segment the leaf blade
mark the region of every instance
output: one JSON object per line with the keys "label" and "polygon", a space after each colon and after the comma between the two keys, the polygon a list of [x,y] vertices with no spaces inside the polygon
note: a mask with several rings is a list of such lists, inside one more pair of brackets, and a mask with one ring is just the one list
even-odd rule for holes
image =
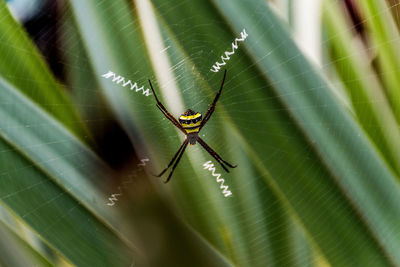
{"label": "leaf blade", "polygon": [[0,62],[0,73],[2,77],[11,83],[21,92],[42,108],[54,116],[57,120],[65,125],[76,135],[83,140],[88,137],[88,133],[80,118],[71,103],[66,93],[54,77],[35,46],[20,25],[14,20],[9,11],[5,2],[1,0],[0,5],[0,15],[1,19],[0,28],[0,56],[3,58]]}
{"label": "leaf blade", "polygon": [[[288,111],[289,116],[282,116],[284,121],[292,121],[290,126],[279,123],[278,116],[272,117],[265,112],[260,112],[262,108],[257,109],[261,117],[267,121],[276,123],[282,129],[276,130],[268,128],[266,124],[257,125],[259,133],[272,131],[292,137],[286,141],[283,137],[280,142],[270,142],[244,125],[240,128],[254,151],[253,160],[259,159],[261,168],[268,169],[263,172],[272,172],[272,180],[267,179],[269,184],[274,183],[279,194],[294,210],[294,214],[300,215],[300,221],[306,224],[306,229],[319,238],[317,244],[322,247],[322,251],[332,263],[351,265],[354,255],[362,255],[362,251],[352,245],[353,252],[337,247],[333,248],[324,244],[324,240],[337,240],[337,233],[314,219],[320,214],[330,213],[330,219],[335,220],[339,227],[334,230],[355,234],[371,251],[371,259],[376,260],[376,264],[386,265],[387,261],[381,251],[382,242],[394,261],[394,251],[390,249],[399,245],[395,238],[387,236],[384,229],[393,229],[397,227],[384,212],[379,210],[384,200],[396,214],[399,210],[394,200],[399,198],[399,190],[394,176],[356,124],[333,97],[327,84],[304,59],[276,18],[262,3],[255,1],[246,4],[237,2],[215,1],[220,11],[232,25],[235,32],[240,32],[244,26],[251,37],[245,43],[248,52],[258,70],[262,70],[263,80],[270,80],[274,88],[266,88],[274,93],[267,97],[275,98],[276,105],[269,101],[265,106],[282,110],[281,101],[285,103],[283,109]],[[190,45],[191,41],[178,33],[186,31],[184,26],[190,27],[191,23],[181,23],[179,14],[185,10],[186,17],[197,19],[197,24],[204,25],[219,15],[209,15],[199,6],[193,4],[189,7],[186,2],[178,4],[183,9],[173,8],[178,3],[168,5],[153,1],[161,16],[171,25],[171,31],[177,36],[189,55],[192,54]],[[283,171],[275,168],[273,160],[260,160],[260,156],[270,149],[257,140],[264,140],[271,145],[279,143],[280,151],[291,151],[293,156],[283,156],[282,152],[277,154],[291,164],[292,170],[301,171],[303,184],[296,183],[303,195],[289,194],[293,187],[289,178],[294,175],[288,170]],[[213,36],[214,29],[207,31],[207,26],[197,31],[211,45],[210,49],[222,39],[229,43],[233,38],[224,38],[225,34],[218,33]],[[328,194],[331,200],[341,207],[342,219],[336,214],[325,211],[335,206],[331,203],[314,203]],[[353,182],[350,178],[357,170],[365,175],[364,166],[369,166],[368,181],[375,186],[366,185],[360,175]],[[359,227],[359,218],[355,213],[354,208],[362,214],[370,215],[367,220],[362,219],[364,227]],[[319,184],[318,193],[313,192],[313,196],[305,195],[312,188],[311,181]],[[251,80],[249,76],[243,75],[242,80],[232,78],[234,84],[239,86],[245,81]],[[392,196],[382,199],[382,194],[375,191],[376,186]],[[311,225],[320,224],[318,231],[325,232],[323,239]],[[243,115],[232,111],[232,116],[239,126],[238,118]],[[242,94],[237,103],[251,102]],[[313,202],[313,210],[303,203],[306,199]],[[384,181],[376,181],[374,177],[380,177],[383,172],[385,176]],[[256,90],[246,93],[256,99]],[[246,106],[236,105],[237,110],[246,110]],[[240,71],[231,70],[232,76],[237,76]],[[264,88],[259,83],[249,88]],[[329,177],[330,181],[321,181],[320,177]],[[202,63],[202,59],[194,56],[193,60]],[[301,165],[306,163],[315,169],[307,168]],[[206,77],[205,67],[201,67],[201,71]],[[351,191],[351,201],[348,197],[348,187]],[[348,224],[353,230],[345,229]],[[367,204],[363,200],[370,197]],[[235,65],[230,69],[238,69]],[[322,167],[315,167],[322,163]],[[348,159],[343,160],[342,155]],[[377,235],[379,240],[375,242]]]}

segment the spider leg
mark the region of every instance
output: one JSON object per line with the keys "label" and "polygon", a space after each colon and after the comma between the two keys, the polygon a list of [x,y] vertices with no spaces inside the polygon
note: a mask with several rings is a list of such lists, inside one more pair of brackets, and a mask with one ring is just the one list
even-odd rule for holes
{"label": "spider leg", "polygon": [[221,95],[225,80],[226,76],[226,70],[225,68],[223,79],[221,84],[220,89],[216,95],[210,107],[207,111],[201,123],[199,131],[201,130],[201,129],[207,122],[211,116],[215,108],[217,102],[220,96]]}
{"label": "spider leg", "polygon": [[205,141],[198,136],[198,137],[197,141],[201,144],[205,145],[209,150],[215,153],[215,154],[220,160],[231,168],[236,168],[237,166],[238,165],[233,165],[222,159],[212,148],[207,145]]}
{"label": "spider leg", "polygon": [[208,150],[210,149],[203,144],[204,143],[199,142],[212,157],[214,157],[217,162],[222,166],[225,171],[229,173],[229,171],[225,165],[224,164],[216,155],[217,154],[212,152],[214,151]]}
{"label": "spider leg", "polygon": [[168,120],[169,120],[178,128],[186,135],[187,134],[183,127],[180,124],[175,118],[172,114],[170,114],[166,108],[164,106],[159,100],[154,90],[150,80],[149,79],[149,83],[154,96],[155,96],[156,102],[157,102],[157,106]]}
{"label": "spider leg", "polygon": [[156,105],[165,116],[168,119],[179,129],[186,135],[187,133],[181,125],[176,121],[172,115],[163,110],[162,107],[161,108],[158,104]]}
{"label": "spider leg", "polygon": [[181,145],[178,150],[173,157],[168,165],[160,174],[156,175],[153,176],[160,177],[161,177],[168,169],[174,162],[175,160],[182,150],[186,142],[186,145],[188,141],[186,138],[185,140]]}
{"label": "spider leg", "polygon": [[199,137],[197,137],[197,140],[209,154],[215,158],[219,164],[223,167],[225,171],[229,173],[229,171],[225,166],[224,164],[231,168],[236,168],[237,166],[238,165],[233,165],[222,159],[211,147],[206,144],[206,142]]}
{"label": "spider leg", "polygon": [[180,161],[181,158],[184,153],[185,150],[188,144],[188,140],[186,138],[183,144],[182,143],[182,148],[180,153],[174,165],[173,166],[171,171],[169,175],[168,176],[166,181],[163,182],[166,183],[171,179],[169,178],[171,178],[174,171]]}

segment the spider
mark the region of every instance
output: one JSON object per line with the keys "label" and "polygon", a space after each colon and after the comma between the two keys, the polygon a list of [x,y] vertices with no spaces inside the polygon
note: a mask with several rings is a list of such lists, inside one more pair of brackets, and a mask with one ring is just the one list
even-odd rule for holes
{"label": "spider", "polygon": [[169,120],[180,130],[187,136],[177,151],[168,165],[160,174],[154,176],[161,177],[172,165],[172,169],[167,179],[163,183],[167,183],[170,179],[182,156],[188,144],[195,145],[197,141],[223,168],[226,172],[230,173],[228,169],[224,164],[231,168],[236,168],[238,165],[232,165],[224,160],[209,146],[206,143],[199,135],[200,130],[203,128],[210,118],[215,108],[217,102],[221,94],[226,76],[226,70],[225,70],[222,82],[220,88],[213,101],[211,105],[207,111],[203,119],[201,114],[190,109],[187,109],[179,118],[179,123],[172,114],[170,114],[164,106],[158,99],[150,80],[149,81],[150,86],[154,96],[157,103],[156,105],[165,116]]}

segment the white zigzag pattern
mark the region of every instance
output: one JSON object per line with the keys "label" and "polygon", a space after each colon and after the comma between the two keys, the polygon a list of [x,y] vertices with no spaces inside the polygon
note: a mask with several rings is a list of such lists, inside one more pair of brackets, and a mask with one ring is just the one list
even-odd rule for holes
{"label": "white zigzag pattern", "polygon": [[222,194],[225,196],[223,197],[227,197],[233,194],[232,193],[229,189],[228,191],[228,185],[224,185],[224,179],[219,177],[222,175],[220,174],[216,174],[215,171],[216,170],[212,162],[213,161],[208,161],[203,164],[205,170],[206,169],[207,169],[212,172],[212,176],[216,177],[216,181],[219,183],[221,183],[220,186],[221,189],[223,189]]}
{"label": "white zigzag pattern", "polygon": [[236,49],[238,48],[238,42],[241,41],[243,42],[247,37],[248,35],[245,30],[244,28],[243,31],[240,33],[241,37],[242,38],[235,38],[234,42],[232,42],[232,51],[227,51],[223,54],[225,54],[225,58],[224,56],[221,56],[222,63],[219,63],[218,61],[214,64],[210,70],[210,71],[214,72],[218,72],[221,68],[221,66],[226,65],[226,61],[230,59],[230,56],[234,54]]}
{"label": "white zigzag pattern", "polygon": [[[127,184],[129,184],[133,182],[132,178],[136,176],[136,172],[133,172],[135,173],[129,175],[127,180],[123,181],[121,186],[118,186],[118,189],[119,193],[115,193],[110,195],[112,196],[108,198],[109,200],[110,201],[106,204],[109,206],[114,206],[118,199],[117,197],[123,195],[123,188],[127,188]],[[137,164],[137,166],[142,166],[142,167],[146,166],[146,162],[147,162],[150,160],[146,158],[145,159],[141,159],[141,163]]]}
{"label": "white zigzag pattern", "polygon": [[107,79],[112,78],[112,82],[118,84],[122,83],[122,86],[125,87],[129,84],[130,84],[130,90],[136,89],[135,90],[136,92],[141,91],[143,91],[143,94],[147,96],[151,95],[150,90],[148,87],[145,91],[144,88],[144,86],[140,87],[138,87],[137,83],[132,84],[131,80],[125,81],[125,78],[119,75],[117,76],[114,72],[110,71],[107,71],[109,72],[104,74],[101,76]]}

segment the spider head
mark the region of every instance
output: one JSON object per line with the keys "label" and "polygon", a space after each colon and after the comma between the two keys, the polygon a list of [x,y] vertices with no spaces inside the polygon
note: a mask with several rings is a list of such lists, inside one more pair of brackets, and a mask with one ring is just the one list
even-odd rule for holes
{"label": "spider head", "polygon": [[190,116],[195,115],[198,113],[190,109],[188,109],[181,115],[184,116]]}
{"label": "spider head", "polygon": [[200,126],[202,120],[202,116],[201,114],[190,109],[187,109],[179,118],[179,123],[181,124],[188,134],[192,133],[196,133],[199,132]]}

